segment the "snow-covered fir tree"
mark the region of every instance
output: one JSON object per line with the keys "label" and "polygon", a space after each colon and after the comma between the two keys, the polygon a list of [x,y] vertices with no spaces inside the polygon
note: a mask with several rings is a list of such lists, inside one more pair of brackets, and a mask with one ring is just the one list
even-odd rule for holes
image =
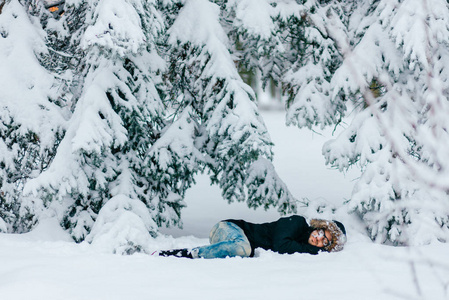
{"label": "snow-covered fir tree", "polygon": [[341,64],[341,55],[338,51],[334,40],[325,27],[332,18],[335,22],[331,25],[344,32],[345,28],[344,24],[346,16],[340,1],[305,1],[304,4],[300,4],[291,11],[291,5],[280,10],[279,17],[280,27],[285,29],[285,54],[287,59],[291,64],[285,71],[281,81],[286,98],[287,108],[286,124],[310,128],[318,124],[322,127],[336,123],[340,120],[346,107],[343,102],[344,98],[340,97],[330,98],[331,88],[330,81],[336,69]]}
{"label": "snow-covered fir tree", "polygon": [[[234,33],[243,45],[238,50],[246,67],[261,69],[264,80],[270,76],[283,86],[287,107],[287,123],[305,127],[339,124],[350,108],[358,112],[351,125],[337,140],[326,144],[323,150],[328,162],[342,170],[357,163],[365,173],[355,187],[350,207],[361,214],[373,239],[394,244],[421,243],[434,239],[447,240],[448,212],[444,169],[437,175],[420,175],[422,166],[435,170],[445,165],[441,151],[445,144],[445,113],[446,69],[441,62],[446,59],[447,39],[447,25],[443,24],[447,13],[447,3],[440,1],[436,3],[425,1],[372,1],[368,2],[346,1],[262,1],[255,6],[249,1],[219,1],[227,4],[230,12],[226,16],[234,22]],[[255,18],[247,11],[247,7],[258,8],[260,18]],[[429,190],[428,186],[440,188],[441,193]],[[271,6],[269,14],[264,8]],[[394,124],[389,124],[387,120],[394,120]],[[435,234],[425,235],[430,230]]]}
{"label": "snow-covered fir tree", "polygon": [[[280,72],[284,68],[275,66],[283,65],[279,57],[275,55],[277,49],[281,43],[276,35],[276,24],[274,20],[277,10],[271,5],[269,1],[242,0],[242,1],[227,0],[217,1],[216,2],[221,8],[223,22],[223,26],[226,31],[228,36],[233,44],[232,50],[238,59],[238,66],[240,73],[255,73],[259,70],[264,69],[263,76],[263,83],[266,84],[271,77],[277,82],[281,76]],[[267,56],[271,56],[269,60],[264,60]],[[269,66],[264,66],[266,62]]]}
{"label": "snow-covered fir tree", "polygon": [[[122,203],[117,207],[127,207],[132,212],[132,199],[142,201],[153,214],[154,220],[172,221],[179,217],[179,199],[169,198],[155,189],[154,182],[158,182],[157,174],[149,174],[144,165],[148,155],[149,148],[158,137],[163,126],[163,106],[156,87],[158,78],[155,73],[163,66],[163,62],[155,50],[154,40],[162,29],[162,25],[152,2],[134,1],[125,1],[110,3],[106,1],[94,1],[94,3],[75,0],[69,8],[76,12],[79,7],[83,7],[85,22],[73,32],[73,38],[71,42],[82,50],[82,55],[74,72],[81,74],[82,81],[73,81],[72,89],[79,92],[74,94],[74,107],[66,133],[49,168],[35,179],[27,184],[26,192],[33,192],[48,200],[48,204],[61,203],[59,213],[64,227],[69,230],[75,240],[81,241],[88,235],[103,205],[113,196],[124,195],[120,200],[131,203]],[[157,227],[155,221],[144,223],[146,231],[155,234]],[[68,21],[69,17],[62,17],[60,22]],[[177,213],[172,213],[173,208]]]}
{"label": "snow-covered fir tree", "polygon": [[[231,45],[225,30],[220,22],[220,6],[204,0],[187,1],[168,33],[168,44],[170,48],[170,61],[169,80],[172,87],[170,91],[173,99],[177,101],[175,108],[175,119],[178,113],[182,119],[185,114],[195,123],[195,145],[204,156],[204,161],[212,175],[212,181],[218,183],[222,190],[224,198],[230,202],[247,200],[249,205],[255,207],[262,205],[266,207],[273,205],[279,207],[284,212],[296,210],[296,201],[285,185],[276,174],[271,164],[271,142],[265,125],[257,110],[254,92],[239,76],[229,49]],[[245,193],[246,188],[250,197]]]}
{"label": "snow-covered fir tree", "polygon": [[239,62],[244,69],[257,70],[261,73],[263,86],[273,81],[282,88],[287,106],[287,123],[301,127],[309,127],[319,124],[323,126],[335,123],[340,119],[344,104],[340,98],[330,100],[330,81],[335,70],[341,62],[341,56],[337,49],[334,41],[329,35],[324,24],[328,19],[328,14],[335,14],[340,24],[334,24],[344,30],[343,22],[347,22],[347,13],[340,1],[261,1],[246,0],[242,1],[220,1],[227,12],[226,18],[232,25],[229,35],[238,41],[235,50],[239,57]]}
{"label": "snow-covered fir tree", "polygon": [[[47,44],[53,55],[42,62],[47,69],[58,75],[70,104],[67,119],[66,131],[49,166],[35,178],[26,184],[25,193],[43,199],[45,207],[55,213],[76,241],[87,240],[95,244],[107,244],[114,252],[127,253],[146,250],[149,235],[156,234],[158,226],[179,224],[185,191],[194,183],[194,175],[199,171],[207,169],[215,183],[221,186],[225,200],[248,201],[248,206],[278,206],[281,212],[296,211],[296,201],[275,171],[270,161],[272,144],[264,124],[257,110],[254,93],[241,79],[234,64],[229,42],[220,22],[220,10],[218,6],[207,1],[166,1],[158,3],[154,1],[125,0],[118,2],[78,0],[66,2],[65,13],[55,19],[42,17],[41,21],[47,31]],[[165,39],[161,37],[167,24],[171,25]],[[165,68],[164,57],[168,59],[169,67]]]}
{"label": "snow-covered fir tree", "polygon": [[343,93],[351,98],[358,112],[347,129],[335,140],[328,142],[322,150],[328,162],[341,170],[358,163],[363,172],[353,191],[350,207],[361,215],[373,240],[395,244],[420,244],[434,240],[447,241],[449,237],[449,200],[447,194],[447,155],[446,151],[449,141],[447,132],[448,94],[448,69],[444,62],[448,61],[449,29],[446,21],[449,16],[449,9],[447,1],[375,1],[359,4],[350,24],[354,46],[339,39],[340,48],[345,60],[332,79],[333,96]]}
{"label": "snow-covered fir tree", "polygon": [[36,176],[46,167],[54,154],[55,148],[63,131],[64,118],[59,104],[57,83],[53,75],[40,65],[43,58],[49,54],[45,42],[46,34],[40,25],[39,19],[40,5],[27,1],[7,0],[2,7],[0,19],[0,154],[0,231],[21,232],[29,230],[37,221],[36,216],[42,210],[42,204],[40,199],[29,196],[23,196],[21,192],[27,180]]}

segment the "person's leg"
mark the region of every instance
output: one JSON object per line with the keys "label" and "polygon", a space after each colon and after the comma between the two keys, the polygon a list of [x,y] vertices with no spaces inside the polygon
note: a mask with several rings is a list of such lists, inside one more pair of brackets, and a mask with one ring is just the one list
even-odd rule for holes
{"label": "person's leg", "polygon": [[156,251],[151,255],[165,256],[163,257],[171,256],[189,258],[193,258],[193,257],[190,250],[186,248],[182,248],[184,249],[176,249],[160,251]]}
{"label": "person's leg", "polygon": [[191,252],[193,257],[206,258],[220,258],[240,256],[241,257],[248,257],[251,253],[251,247],[249,242],[242,229],[235,224],[230,222],[220,222],[212,228],[209,238],[211,245],[194,248]]}

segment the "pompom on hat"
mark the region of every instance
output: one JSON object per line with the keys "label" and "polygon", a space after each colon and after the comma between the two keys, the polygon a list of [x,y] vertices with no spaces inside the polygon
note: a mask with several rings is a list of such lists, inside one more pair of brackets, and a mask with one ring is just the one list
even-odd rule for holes
{"label": "pompom on hat", "polygon": [[312,219],[310,222],[311,227],[315,229],[319,229],[328,230],[332,236],[331,244],[323,248],[329,252],[337,252],[342,250],[347,240],[346,234],[346,230],[344,226],[341,222],[334,220],[331,221],[327,220],[317,219]]}

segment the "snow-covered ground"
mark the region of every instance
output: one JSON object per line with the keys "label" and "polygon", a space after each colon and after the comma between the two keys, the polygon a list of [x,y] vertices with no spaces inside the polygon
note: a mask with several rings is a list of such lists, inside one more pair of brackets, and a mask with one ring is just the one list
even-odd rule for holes
{"label": "snow-covered ground", "polygon": [[[412,248],[387,246],[374,244],[368,239],[355,218],[341,209],[333,216],[323,215],[341,220],[347,226],[348,240],[346,248],[340,253],[325,253],[315,256],[305,254],[281,255],[268,251],[257,251],[254,258],[236,258],[209,260],[195,260],[158,257],[142,254],[124,256],[107,253],[86,243],[74,244],[53,219],[44,220],[33,232],[21,235],[0,234],[0,300],[120,300],[199,299],[355,299],[359,300],[372,299],[449,299],[449,244],[435,244]],[[264,117],[275,145],[275,167],[295,196],[339,206],[350,195],[351,181],[358,175],[355,170],[345,176],[324,166],[324,161],[321,155],[321,145],[329,136],[324,137],[306,130],[287,128],[283,125],[283,112],[264,112]],[[188,205],[184,212],[184,230],[162,230],[167,235],[162,235],[152,242],[151,248],[155,250],[179,247],[190,247],[206,244],[209,229],[216,222],[224,218],[242,218],[256,222],[272,221],[280,217],[276,211],[251,210],[241,203],[226,204],[220,197],[220,191],[215,187],[210,187],[207,177],[199,176],[197,185],[187,193],[186,201]]]}

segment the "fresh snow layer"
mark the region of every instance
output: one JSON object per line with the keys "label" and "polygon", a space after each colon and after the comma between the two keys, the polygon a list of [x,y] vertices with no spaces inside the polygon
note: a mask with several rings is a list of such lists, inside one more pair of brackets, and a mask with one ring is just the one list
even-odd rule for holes
{"label": "fresh snow layer", "polygon": [[[373,244],[360,234],[351,236],[345,250],[338,253],[323,253],[316,256],[305,254],[282,255],[268,251],[257,250],[254,258],[235,258],[208,260],[200,259],[194,260],[170,257],[162,257],[140,254],[125,256],[99,252],[87,243],[77,244],[58,239],[49,232],[48,236],[40,232],[19,236],[0,233],[0,299],[15,300],[63,300],[186,299],[308,299],[385,299],[448,299],[447,285],[449,276],[449,267],[447,256],[449,244],[440,244],[411,248],[398,248]],[[153,243],[154,248],[189,247],[206,243],[207,239],[200,239],[192,236],[177,238],[166,236],[157,238]]]}

